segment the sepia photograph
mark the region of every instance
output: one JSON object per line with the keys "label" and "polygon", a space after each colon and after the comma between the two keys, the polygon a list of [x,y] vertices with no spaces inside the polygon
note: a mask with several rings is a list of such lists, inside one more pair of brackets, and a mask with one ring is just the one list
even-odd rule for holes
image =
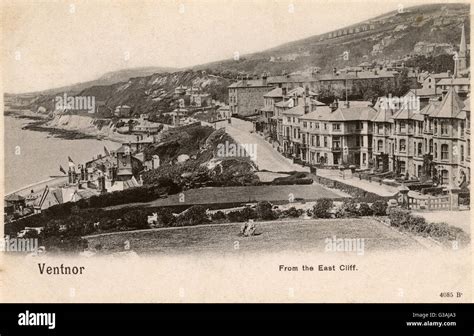
{"label": "sepia photograph", "polygon": [[0,244],[0,302],[98,303],[103,302],[246,302],[383,303],[471,303],[473,290],[470,200],[471,154],[470,131],[470,3],[446,1],[199,0],[113,1],[1,0],[0,4],[1,88],[3,158],[2,171],[3,221]]}

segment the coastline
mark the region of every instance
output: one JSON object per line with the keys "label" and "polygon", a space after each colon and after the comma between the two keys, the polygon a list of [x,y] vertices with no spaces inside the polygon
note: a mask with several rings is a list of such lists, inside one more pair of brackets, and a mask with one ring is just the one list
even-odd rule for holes
{"label": "coastline", "polygon": [[[27,124],[22,127],[22,129],[32,131],[48,133],[52,137],[65,140],[96,140],[100,141],[107,140],[119,144],[126,142],[126,140],[115,137],[89,132],[81,132],[81,131],[48,126],[47,125],[52,119],[45,115],[38,114],[28,110],[10,110],[4,112],[4,118],[7,117],[27,121]],[[56,187],[66,183],[67,181],[67,175],[63,176],[52,176],[19,187],[12,191],[5,192],[4,197],[9,195],[16,194],[25,197],[32,194],[37,194],[43,191],[46,186],[52,187]]]}
{"label": "coastline", "polygon": [[26,130],[49,133],[53,137],[66,140],[86,139],[107,140],[121,144],[129,141],[130,136],[117,134],[111,135],[100,134],[98,130],[90,132],[86,132],[82,130],[59,127],[48,126],[47,123],[53,120],[47,115],[36,113],[29,110],[9,110],[4,112],[4,117],[10,117],[18,119],[23,119],[32,120],[22,128]]}

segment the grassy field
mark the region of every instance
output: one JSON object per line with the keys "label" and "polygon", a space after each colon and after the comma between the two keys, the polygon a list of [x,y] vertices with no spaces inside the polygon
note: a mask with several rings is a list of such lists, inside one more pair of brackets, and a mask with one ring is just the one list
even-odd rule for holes
{"label": "grassy field", "polygon": [[[101,244],[103,253],[110,253],[124,251],[124,245],[127,240],[130,244],[130,249],[140,254],[170,253],[175,254],[216,253],[223,254],[234,253],[285,251],[307,251],[324,252],[326,244],[325,238],[364,238],[365,252],[412,248],[421,248],[418,244],[411,238],[387,227],[379,222],[371,218],[362,218],[358,219],[304,220],[287,221],[257,222],[257,236],[249,237],[243,237],[238,234],[242,224],[216,224],[190,227],[157,229],[109,234],[87,237],[90,247],[94,248],[97,244]],[[238,241],[238,249],[235,248]]]}
{"label": "grassy field", "polygon": [[215,187],[192,189],[183,192],[184,196],[181,203],[179,194],[171,195],[165,199],[159,199],[146,203],[134,203],[108,207],[104,209],[116,209],[126,207],[133,207],[139,205],[152,207],[177,205],[196,204],[233,203],[263,201],[261,200],[274,201],[288,201],[291,193],[296,198],[302,198],[306,200],[315,200],[321,198],[337,198],[344,197],[344,194],[339,194],[320,185],[314,184],[312,185],[292,185],[270,186],[251,186],[229,187]]}

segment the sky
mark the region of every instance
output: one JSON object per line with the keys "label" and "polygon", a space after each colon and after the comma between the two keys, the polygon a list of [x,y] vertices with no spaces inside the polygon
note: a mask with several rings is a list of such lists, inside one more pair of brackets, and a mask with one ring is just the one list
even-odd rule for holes
{"label": "sky", "polygon": [[[401,2],[373,0],[344,2],[331,0],[209,0],[141,1],[137,0],[45,1],[0,0],[2,65],[1,78],[4,92],[14,93],[38,91],[95,79],[110,71],[145,66],[186,67],[224,59],[231,59],[236,51],[241,55],[271,48],[284,43],[323,33],[365,20],[398,9]],[[403,2],[408,7],[414,3]]]}

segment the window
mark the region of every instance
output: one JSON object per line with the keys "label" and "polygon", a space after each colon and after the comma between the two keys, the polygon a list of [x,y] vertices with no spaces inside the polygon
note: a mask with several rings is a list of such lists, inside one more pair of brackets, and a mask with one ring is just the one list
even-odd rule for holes
{"label": "window", "polygon": [[449,146],[446,144],[442,144],[441,147],[441,159],[444,160],[448,160],[449,156],[449,152],[448,150]]}
{"label": "window", "polygon": [[447,135],[448,133],[448,122],[442,122],[441,125],[441,134],[443,135]]}
{"label": "window", "polygon": [[362,157],[362,161],[364,165],[367,163],[367,154],[365,153],[363,153]]}
{"label": "window", "polygon": [[423,167],[422,165],[418,165],[417,174],[418,178],[421,178],[422,176]]}
{"label": "window", "polygon": [[404,161],[400,161],[400,172],[404,174],[406,171],[406,163]]}
{"label": "window", "polygon": [[382,140],[378,140],[377,147],[378,152],[384,151],[383,150],[383,142]]}
{"label": "window", "polygon": [[327,125],[328,124],[324,123],[324,130],[327,130]]}
{"label": "window", "polygon": [[470,157],[470,140],[467,140],[467,155],[466,153],[467,157]]}
{"label": "window", "polygon": [[297,138],[297,130],[295,129],[293,129],[293,137],[296,138]]}
{"label": "window", "polygon": [[419,142],[417,146],[418,146],[418,150],[417,153],[418,151],[418,156],[422,156],[422,142]]}
{"label": "window", "polygon": [[437,157],[437,153],[438,149],[437,148],[437,144],[435,144],[434,147],[434,156],[435,160]]}
{"label": "window", "polygon": [[461,161],[464,161],[464,147],[462,144],[460,147],[460,151]]}
{"label": "window", "polygon": [[316,146],[319,147],[320,147],[320,138],[318,135],[316,138]]}
{"label": "window", "polygon": [[400,124],[400,132],[406,132],[406,123],[403,121],[401,121]]}
{"label": "window", "polygon": [[436,134],[438,130],[437,127],[438,129],[438,124],[436,119],[434,122],[434,134]]}
{"label": "window", "polygon": [[383,125],[379,124],[378,126],[378,130],[377,133],[379,134],[383,134]]}
{"label": "window", "polygon": [[324,137],[324,147],[327,148],[328,147],[327,138],[328,137]]}
{"label": "window", "polygon": [[441,184],[447,184],[448,182],[449,176],[449,172],[446,170],[442,170],[441,173]]}
{"label": "window", "polygon": [[340,131],[341,127],[342,126],[338,123],[334,123],[336,124],[333,124],[333,131]]}
{"label": "window", "polygon": [[333,148],[336,149],[340,149],[341,147],[340,148],[341,143],[339,139],[335,140],[333,140]]}
{"label": "window", "polygon": [[315,123],[315,128],[318,129],[319,129],[319,123],[317,123],[319,122]]}
{"label": "window", "polygon": [[303,122],[303,127],[306,128],[307,128],[307,122]]}
{"label": "window", "polygon": [[291,122],[291,118],[289,117],[287,117],[287,121],[290,122]]}
{"label": "window", "polygon": [[429,153],[432,154],[433,152],[433,140],[431,140],[433,139],[429,140]]}
{"label": "window", "polygon": [[310,122],[310,128],[313,128],[313,122]]}
{"label": "window", "polygon": [[460,136],[463,137],[464,137],[464,123],[462,120],[460,123]]}
{"label": "window", "polygon": [[406,150],[406,141],[405,139],[401,139],[399,145],[400,149],[398,149],[402,152],[405,152]]}

